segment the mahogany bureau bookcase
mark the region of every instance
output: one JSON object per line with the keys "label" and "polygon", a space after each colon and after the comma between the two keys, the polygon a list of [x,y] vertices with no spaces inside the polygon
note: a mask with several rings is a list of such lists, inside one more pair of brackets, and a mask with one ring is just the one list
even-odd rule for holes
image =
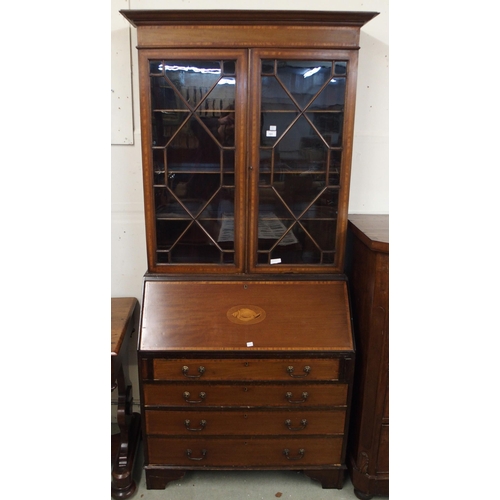
{"label": "mahogany bureau bookcase", "polygon": [[377,14],[372,12],[127,10],[121,12],[137,30],[141,120],[141,133],[148,267],[144,281],[138,356],[147,487],[160,489],[189,470],[266,469],[301,470],[327,488],[341,488],[343,484],[355,355],[344,263],[360,28]]}

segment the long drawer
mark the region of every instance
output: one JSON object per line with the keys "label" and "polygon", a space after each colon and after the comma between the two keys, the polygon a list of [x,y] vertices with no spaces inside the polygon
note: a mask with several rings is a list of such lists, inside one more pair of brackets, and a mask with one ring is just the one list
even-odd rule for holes
{"label": "long drawer", "polygon": [[342,437],[314,438],[262,438],[240,439],[196,438],[192,439],[166,438],[158,437],[148,439],[148,462],[150,466],[156,464],[194,467],[199,466],[227,466],[231,467],[246,466],[272,466],[281,467],[317,465],[341,465]]}
{"label": "long drawer", "polygon": [[254,381],[266,380],[287,381],[291,380],[334,381],[339,379],[339,371],[340,361],[337,357],[333,359],[197,359],[153,359],[153,379],[158,380],[166,380],[173,381],[197,379],[211,381],[232,380],[237,381],[256,380]]}
{"label": "long drawer", "polygon": [[248,384],[244,385],[238,384],[201,384],[197,383],[183,384],[155,383],[156,384],[143,383],[144,402],[145,406],[178,406],[197,407],[210,406],[233,407],[239,406],[258,407],[287,407],[332,406],[345,405],[347,401],[348,384],[280,384],[264,385]]}
{"label": "long drawer", "polygon": [[345,409],[336,409],[328,411],[314,410],[296,410],[260,411],[256,410],[240,411],[213,411],[200,409],[195,411],[179,410],[153,410],[149,409],[144,412],[146,431],[148,435],[167,435],[171,436],[188,435],[218,435],[222,436],[241,435],[277,435],[281,434],[298,435],[339,435],[344,432],[345,420]]}

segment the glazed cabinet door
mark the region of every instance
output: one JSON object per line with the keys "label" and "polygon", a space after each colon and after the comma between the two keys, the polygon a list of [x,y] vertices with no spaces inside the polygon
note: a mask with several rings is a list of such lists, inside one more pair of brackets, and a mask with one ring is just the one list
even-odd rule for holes
{"label": "glazed cabinet door", "polygon": [[243,209],[245,192],[241,172],[244,171],[246,110],[245,104],[247,81],[247,52],[243,50],[205,50],[154,49],[140,51],[141,119],[148,261],[150,272],[191,273],[224,273],[239,272],[243,269],[244,227]]}
{"label": "glazed cabinet door", "polygon": [[141,110],[148,261],[150,272],[189,273],[336,273],[343,271],[354,116],[357,52],[347,50],[203,49],[145,49],[140,52]]}
{"label": "glazed cabinet door", "polygon": [[251,272],[271,273],[282,272],[342,272],[347,219],[347,212],[354,114],[357,56],[356,51],[308,50],[254,50],[251,55],[252,81],[251,127],[252,143],[250,200],[251,208],[249,266]]}

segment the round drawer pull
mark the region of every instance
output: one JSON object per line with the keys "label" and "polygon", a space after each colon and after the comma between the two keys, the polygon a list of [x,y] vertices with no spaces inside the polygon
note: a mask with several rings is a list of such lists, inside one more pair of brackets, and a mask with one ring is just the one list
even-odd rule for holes
{"label": "round drawer pull", "polygon": [[307,400],[308,396],[308,394],[307,392],[303,392],[302,395],[302,399],[300,400],[292,400],[291,398],[293,397],[292,392],[287,392],[285,395],[285,397],[289,403],[295,404],[299,404],[303,403]]}
{"label": "round drawer pull", "polygon": [[297,431],[305,429],[305,428],[307,425],[307,419],[302,419],[300,423],[301,424],[300,427],[295,427],[295,428],[291,426],[291,421],[292,420],[289,419],[285,420],[285,426],[291,431]]}
{"label": "round drawer pull", "polygon": [[200,392],[198,397],[201,399],[197,400],[190,400],[190,392],[187,392],[187,391],[183,393],[183,396],[186,402],[192,404],[200,403],[204,401],[206,397],[206,393],[204,392]]}
{"label": "round drawer pull", "polygon": [[308,376],[311,371],[311,367],[307,365],[303,369],[304,374],[302,375],[294,375],[294,367],[292,366],[288,366],[286,370],[289,375],[294,378],[303,378]]}
{"label": "round drawer pull", "polygon": [[298,456],[294,457],[291,457],[289,454],[289,449],[285,449],[284,448],[283,453],[289,461],[290,460],[298,460],[302,459],[305,453],[305,449],[299,449]]}
{"label": "round drawer pull", "polygon": [[186,419],[184,422],[186,429],[190,431],[201,431],[205,428],[207,423],[204,419],[200,421],[200,427],[198,428],[191,428],[190,425],[190,420]]}
{"label": "round drawer pull", "polygon": [[205,367],[203,366],[199,366],[198,371],[199,374],[197,375],[190,375],[188,374],[189,370],[189,367],[187,366],[183,366],[182,369],[182,374],[187,378],[199,378],[203,375],[205,371]]}

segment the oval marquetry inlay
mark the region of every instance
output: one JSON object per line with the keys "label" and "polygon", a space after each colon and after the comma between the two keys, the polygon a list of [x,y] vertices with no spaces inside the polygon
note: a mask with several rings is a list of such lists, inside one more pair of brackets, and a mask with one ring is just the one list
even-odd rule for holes
{"label": "oval marquetry inlay", "polygon": [[261,308],[257,306],[251,305],[240,305],[232,307],[228,310],[227,315],[228,319],[234,323],[242,325],[247,325],[259,323],[265,319],[266,315],[265,311]]}

